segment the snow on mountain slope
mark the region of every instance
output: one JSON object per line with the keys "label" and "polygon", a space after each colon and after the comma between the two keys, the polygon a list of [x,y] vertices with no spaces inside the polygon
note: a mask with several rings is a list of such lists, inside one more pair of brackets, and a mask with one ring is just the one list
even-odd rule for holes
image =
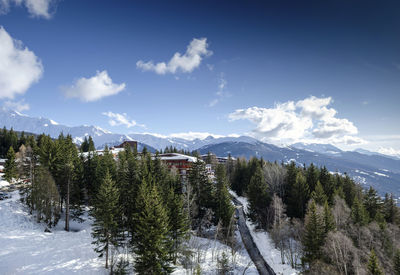
{"label": "snow on mountain slope", "polygon": [[92,136],[95,146],[101,148],[106,144],[113,145],[123,142],[125,140],[135,140],[159,150],[169,146],[192,151],[206,145],[218,143],[226,141],[240,141],[252,143],[258,141],[253,138],[244,136],[238,137],[228,137],[216,138],[209,136],[204,139],[186,139],[174,137],[162,137],[158,135],[135,133],[127,135],[121,134],[115,134],[96,126],[89,126],[85,125],[72,127],[59,124],[51,119],[43,118],[38,118],[27,116],[15,111],[0,109],[0,127],[12,128],[17,131],[23,131],[38,134],[46,133],[55,139],[60,133],[69,134],[73,137],[75,143],[79,144],[83,142],[85,136]]}

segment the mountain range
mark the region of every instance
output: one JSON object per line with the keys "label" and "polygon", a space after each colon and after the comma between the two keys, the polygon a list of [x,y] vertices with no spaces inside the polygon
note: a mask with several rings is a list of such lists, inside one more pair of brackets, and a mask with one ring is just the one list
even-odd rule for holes
{"label": "mountain range", "polygon": [[197,150],[202,154],[212,152],[220,156],[228,156],[250,158],[254,156],[263,158],[270,161],[287,162],[294,161],[299,165],[314,163],[319,166],[325,165],[331,172],[346,173],[361,184],[373,186],[382,195],[386,193],[393,193],[396,197],[400,197],[400,160],[395,157],[380,154],[362,149],[354,151],[344,151],[330,144],[311,144],[297,143],[284,147],[280,147],[260,141],[249,136],[215,138],[210,136],[204,139],[195,139],[191,140],[173,137],[166,137],[150,134],[115,134],[96,126],[76,126],[72,127],[59,124],[50,119],[30,117],[19,112],[1,109],[0,114],[0,125],[9,129],[12,128],[17,131],[24,131],[39,134],[44,133],[56,138],[60,133],[69,134],[73,137],[75,143],[80,144],[86,136],[92,136],[93,140],[98,148],[102,148],[106,145],[116,145],[125,140],[138,140],[140,150],[145,146],[151,151],[159,150],[171,146],[190,151]]}

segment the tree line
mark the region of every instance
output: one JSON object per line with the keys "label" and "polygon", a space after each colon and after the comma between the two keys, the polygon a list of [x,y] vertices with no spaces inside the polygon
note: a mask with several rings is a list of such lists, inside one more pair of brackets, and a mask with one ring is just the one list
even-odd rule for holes
{"label": "tree line", "polygon": [[386,194],[383,200],[372,187],[366,190],[356,183],[348,175],[329,172],[326,167],[317,167],[312,164],[308,166],[298,166],[293,162],[286,164],[271,163],[254,158],[248,161],[239,159],[232,171],[228,176],[231,180],[232,189],[239,195],[247,197],[249,204],[249,217],[260,229],[269,231],[276,246],[281,252],[282,262],[286,262],[308,274],[400,274],[400,247],[399,228],[400,220],[399,211],[392,194]]}
{"label": "tree line", "polygon": [[[83,221],[88,210],[93,221],[92,232],[94,249],[99,256],[105,258],[105,266],[112,273],[124,273],[132,268],[139,274],[170,274],[176,264],[183,262],[190,249],[184,245],[190,234],[201,234],[215,224],[219,229],[218,237],[228,244],[233,238],[233,208],[228,190],[229,186],[224,165],[216,166],[216,180],[211,180],[208,176],[203,161],[194,162],[186,180],[182,180],[177,169],[169,169],[156,155],[152,155],[145,150],[139,154],[128,146],[116,156],[106,147],[100,154],[94,150],[95,146],[91,137],[85,139],[79,147],[74,144],[72,137],[61,133],[57,139],[53,139],[43,134],[36,137],[29,136],[23,142],[17,137],[18,150],[14,150],[14,146],[10,146],[7,152],[6,175],[7,179],[25,182],[20,190],[21,198],[37,221],[45,223],[49,230],[62,220],[65,230],[70,231],[70,220]],[[133,256],[134,262],[118,256],[122,250]]]}

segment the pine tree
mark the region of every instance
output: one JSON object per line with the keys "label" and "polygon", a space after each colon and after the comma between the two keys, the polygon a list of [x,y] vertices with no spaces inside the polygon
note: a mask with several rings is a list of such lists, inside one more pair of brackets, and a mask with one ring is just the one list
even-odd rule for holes
{"label": "pine tree", "polygon": [[302,173],[303,172],[298,171],[296,177],[296,181],[292,188],[287,206],[288,216],[293,217],[299,218],[303,218],[306,211],[306,205],[309,199],[310,194],[309,192],[309,188],[307,184],[306,180]]}
{"label": "pine tree", "polygon": [[385,198],[383,202],[383,206],[382,208],[384,217],[386,221],[390,223],[394,223],[398,221],[399,217],[399,210],[393,198],[393,194],[387,194],[386,192],[385,197]]}
{"label": "pine tree", "polygon": [[60,212],[61,210],[59,204],[60,196],[53,178],[47,169],[47,168],[39,166],[35,171],[34,180],[31,186],[30,195],[30,199],[32,210],[35,210],[37,219],[38,222],[43,220],[47,225],[48,227],[52,227],[56,225],[60,218]]}
{"label": "pine tree", "polygon": [[332,205],[333,203],[334,194],[335,190],[335,183],[332,176],[331,175],[326,167],[325,166],[321,168],[319,176],[319,180],[324,190],[324,192],[327,197],[329,204]]}
{"label": "pine tree", "polygon": [[[342,177],[338,176],[337,175],[337,179],[339,182],[343,182],[343,191],[345,196],[345,200],[347,204],[350,208],[353,206],[353,202],[356,195],[355,185],[354,183],[346,173],[344,180],[342,180]],[[340,186],[340,184],[337,185]]]}
{"label": "pine tree", "polygon": [[168,274],[174,270],[171,266],[171,258],[169,254],[171,245],[171,241],[168,235],[169,231],[168,222],[168,215],[158,192],[156,185],[150,181],[148,183],[149,178],[144,177],[137,196],[136,203],[136,208],[142,210],[136,214],[135,223],[135,233],[132,243],[134,247],[133,251],[136,255],[134,267],[136,272],[139,274]]}
{"label": "pine tree", "polygon": [[284,203],[287,204],[288,204],[290,199],[290,195],[292,191],[292,189],[296,182],[297,170],[297,168],[295,162],[291,161],[289,165],[286,166],[287,170],[285,180],[285,193],[283,198],[282,198]]}
{"label": "pine tree", "polygon": [[91,152],[95,151],[96,149],[95,150],[95,145],[91,136],[89,136],[88,143],[88,151]]}
{"label": "pine tree", "polygon": [[369,274],[374,275],[382,275],[384,274],[381,269],[379,265],[377,257],[373,249],[372,248],[368,262],[368,270]]}
{"label": "pine tree", "polygon": [[191,186],[193,190],[198,211],[197,215],[194,215],[194,217],[198,222],[203,218],[207,211],[207,209],[213,208],[214,204],[214,199],[213,195],[214,187],[213,183],[208,178],[204,163],[199,161],[193,163],[189,173],[188,179]]}
{"label": "pine tree", "polygon": [[267,211],[271,201],[271,196],[269,192],[267,183],[264,179],[263,173],[260,165],[256,170],[254,174],[251,178],[250,183],[247,190],[247,196],[249,203],[249,214],[250,218],[262,228],[267,230],[268,224],[268,211]]}
{"label": "pine tree", "polygon": [[381,203],[380,199],[377,194],[376,190],[371,187],[370,187],[367,193],[365,194],[364,199],[364,205],[365,209],[369,215],[370,220],[374,220],[376,215],[380,211],[380,207]]}
{"label": "pine tree", "polygon": [[310,192],[314,191],[316,187],[317,183],[319,179],[319,172],[317,167],[312,163],[311,163],[306,172],[306,180],[309,187]]}
{"label": "pine tree", "polygon": [[327,201],[325,201],[324,205],[323,214],[324,225],[324,229],[325,237],[328,233],[328,232],[335,229],[335,222],[334,217]]}
{"label": "pine tree", "polygon": [[230,235],[231,232],[228,232],[228,228],[229,228],[234,211],[234,207],[232,206],[231,201],[230,195],[228,189],[228,182],[226,178],[226,173],[224,164],[218,164],[216,171],[216,193],[215,197],[216,203],[215,215],[217,221],[221,221],[223,230],[226,235]]}
{"label": "pine tree", "polygon": [[17,167],[15,161],[15,152],[12,146],[10,146],[9,150],[8,150],[6,158],[7,158],[4,168],[4,177],[7,181],[11,182],[13,178],[14,179],[17,178]]}
{"label": "pine tree", "polygon": [[303,261],[306,263],[311,263],[315,260],[321,258],[321,248],[324,242],[324,224],[321,218],[318,214],[316,209],[316,205],[314,201],[311,201],[307,213],[305,220],[304,233],[302,240],[302,243],[304,247],[304,256]]}
{"label": "pine tree", "polygon": [[117,245],[118,233],[119,231],[117,222],[120,211],[118,203],[119,199],[119,192],[108,171],[107,171],[97,194],[92,214],[95,220],[92,229],[92,237],[96,240],[91,243],[96,246],[94,250],[99,254],[99,257],[103,257],[104,253],[106,260],[105,267],[108,268],[108,264],[110,245]]}
{"label": "pine tree", "polygon": [[311,197],[318,205],[322,205],[327,201],[327,197],[324,192],[324,190],[320,182],[321,181],[317,181],[317,183],[314,191],[312,192]]}
{"label": "pine tree", "polygon": [[396,275],[400,275],[400,249],[397,249],[395,254],[393,262],[394,274]]}
{"label": "pine tree", "polygon": [[169,191],[167,207],[168,214],[169,220],[169,235],[172,242],[170,253],[172,257],[174,263],[176,263],[177,257],[181,246],[184,240],[187,239],[189,231],[189,222],[187,218],[187,215],[184,210],[184,203],[182,194],[176,194],[173,187]]}
{"label": "pine tree", "polygon": [[360,226],[366,225],[368,222],[368,214],[365,209],[363,204],[359,202],[358,198],[356,196],[353,201],[353,205],[351,211],[352,218],[354,223]]}

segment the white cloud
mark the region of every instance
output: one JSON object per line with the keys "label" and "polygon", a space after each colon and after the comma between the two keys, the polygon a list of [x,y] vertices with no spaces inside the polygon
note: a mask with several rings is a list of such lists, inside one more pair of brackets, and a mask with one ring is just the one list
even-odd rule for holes
{"label": "white cloud", "polygon": [[231,95],[230,93],[226,91],[226,88],[228,83],[225,77],[224,73],[221,73],[218,80],[218,89],[216,93],[215,94],[216,98],[213,99],[209,102],[208,107],[212,107],[214,106],[225,98],[228,97],[232,96]]}
{"label": "white cloud", "polygon": [[280,143],[307,142],[343,144],[348,145],[362,144],[366,142],[357,136],[358,130],[350,120],[336,117],[337,113],[335,109],[327,107],[332,103],[331,97],[319,98],[312,96],[296,102],[290,101],[283,103],[278,103],[272,108],[253,107],[245,109],[239,109],[229,115],[230,121],[241,120],[248,120],[256,125],[251,134],[257,138],[267,142]]}
{"label": "white cloud", "polygon": [[33,17],[41,17],[46,19],[50,19],[52,16],[51,8],[55,5],[56,1],[54,0],[0,0],[0,13],[8,13],[10,9],[11,4],[14,4],[18,6],[24,5],[28,10],[29,14]]}
{"label": "white cloud", "polygon": [[78,98],[84,102],[88,102],[95,101],[108,96],[115,95],[125,89],[125,83],[119,84],[115,84],[109,76],[106,70],[101,72],[97,71],[96,75],[90,78],[85,78],[83,77],[77,80],[76,80],[74,84],[68,87],[61,87],[66,97],[71,98]]}
{"label": "white cloud", "polygon": [[22,42],[14,39],[8,34],[4,28],[0,26],[0,98],[6,98],[13,99],[16,95],[25,93],[32,84],[38,82],[43,73],[43,67],[39,58],[31,51],[26,47],[23,46]]}
{"label": "white cloud", "polygon": [[136,124],[138,123],[134,120],[129,119],[126,113],[118,114],[120,113],[114,113],[110,111],[108,112],[103,112],[102,114],[110,118],[109,121],[108,121],[111,126],[121,126],[121,125],[126,127],[129,128],[136,126],[145,127],[145,126],[141,124]]}
{"label": "white cloud", "polygon": [[391,156],[400,157],[400,150],[397,150],[391,147],[380,147],[378,150],[379,153]]}
{"label": "white cloud", "polygon": [[175,73],[179,71],[185,73],[192,72],[195,68],[199,67],[203,57],[208,56],[213,53],[207,49],[208,45],[207,38],[203,38],[199,39],[194,38],[190,43],[187,48],[186,52],[182,55],[181,53],[175,53],[168,63],[164,62],[160,62],[155,64],[153,61],[145,62],[141,60],[136,63],[137,67],[145,71],[153,71],[158,74]]}
{"label": "white cloud", "polygon": [[24,100],[20,100],[22,101],[5,101],[3,105],[3,106],[5,109],[14,110],[20,112],[27,110],[31,109],[30,108],[29,104],[27,102],[26,104]]}

